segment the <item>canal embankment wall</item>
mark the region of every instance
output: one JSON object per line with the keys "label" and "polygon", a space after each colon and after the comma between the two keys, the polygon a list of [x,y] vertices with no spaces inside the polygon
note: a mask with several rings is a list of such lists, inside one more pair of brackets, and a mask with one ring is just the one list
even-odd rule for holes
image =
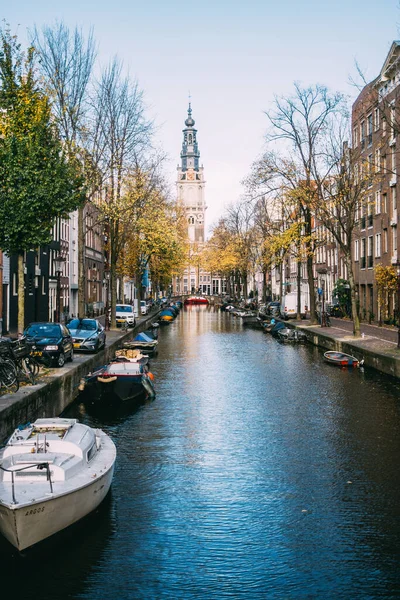
{"label": "canal embankment wall", "polygon": [[117,349],[121,347],[123,342],[129,340],[142,331],[148,328],[155,320],[159,311],[145,317],[132,329],[125,333],[118,330],[107,333],[107,343],[104,349],[93,355],[79,354],[81,360],[68,363],[61,369],[52,369],[50,374],[35,385],[23,386],[14,394],[6,394],[0,397],[0,443],[4,443],[18,425],[33,421],[38,418],[59,416],[62,412],[77,397],[80,380],[96,368],[109,362],[114,356]]}
{"label": "canal embankment wall", "polygon": [[363,360],[365,367],[373,368],[383,373],[400,379],[400,352],[395,345],[384,341],[372,336],[367,336],[356,338],[352,336],[346,335],[334,328],[322,328],[318,326],[305,325],[298,322],[288,325],[303,331],[306,335],[309,342],[324,349],[343,352],[355,356],[359,361]]}

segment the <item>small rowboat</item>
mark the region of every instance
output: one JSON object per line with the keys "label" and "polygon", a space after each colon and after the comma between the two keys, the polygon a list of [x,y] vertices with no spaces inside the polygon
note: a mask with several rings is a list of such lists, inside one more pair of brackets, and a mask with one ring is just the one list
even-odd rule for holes
{"label": "small rowboat", "polygon": [[324,353],[324,357],[327,362],[340,366],[352,366],[357,367],[361,365],[363,361],[360,362],[358,359],[351,355],[336,351],[329,351]]}

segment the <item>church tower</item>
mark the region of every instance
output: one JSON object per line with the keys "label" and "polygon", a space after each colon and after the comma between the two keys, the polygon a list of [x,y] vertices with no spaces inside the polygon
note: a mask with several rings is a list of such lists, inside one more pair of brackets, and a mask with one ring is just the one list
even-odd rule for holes
{"label": "church tower", "polygon": [[205,215],[206,207],[204,197],[204,189],[205,183],[204,178],[203,167],[199,165],[200,155],[197,140],[197,130],[194,128],[195,124],[192,114],[191,103],[189,102],[188,114],[183,131],[183,138],[181,154],[181,163],[177,169],[178,173],[177,180],[177,192],[178,202],[184,206],[187,220],[188,230],[188,236],[191,243],[202,244],[205,240]]}

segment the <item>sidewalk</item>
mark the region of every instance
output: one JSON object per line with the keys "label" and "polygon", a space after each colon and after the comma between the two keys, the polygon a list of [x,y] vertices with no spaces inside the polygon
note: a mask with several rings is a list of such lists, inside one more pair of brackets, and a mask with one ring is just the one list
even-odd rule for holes
{"label": "sidewalk", "polygon": [[336,350],[351,354],[364,361],[365,366],[372,367],[382,372],[400,379],[400,350],[397,346],[398,338],[398,333],[397,329],[361,323],[361,337],[357,338],[353,337],[353,322],[343,319],[331,318],[331,327],[322,327],[318,325],[312,325],[307,321],[292,321],[293,326],[305,332],[310,342],[329,350]]}

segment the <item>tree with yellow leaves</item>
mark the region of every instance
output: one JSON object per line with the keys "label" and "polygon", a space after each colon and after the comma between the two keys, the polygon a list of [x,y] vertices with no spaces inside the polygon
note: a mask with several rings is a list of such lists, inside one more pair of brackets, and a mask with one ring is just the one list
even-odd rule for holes
{"label": "tree with yellow leaves", "polygon": [[382,325],[382,321],[386,320],[390,313],[390,301],[397,289],[398,284],[397,273],[394,266],[383,266],[382,264],[378,264],[374,269],[378,295],[379,324]]}
{"label": "tree with yellow leaves", "polygon": [[24,286],[24,252],[51,242],[52,230],[56,217],[66,217],[83,202],[85,195],[81,166],[74,156],[66,153],[53,123],[49,99],[41,90],[35,74],[35,53],[31,47],[24,56],[16,39],[7,31],[0,31],[0,246],[6,253],[18,255],[18,330],[23,331],[25,325],[24,318],[25,297]]}

